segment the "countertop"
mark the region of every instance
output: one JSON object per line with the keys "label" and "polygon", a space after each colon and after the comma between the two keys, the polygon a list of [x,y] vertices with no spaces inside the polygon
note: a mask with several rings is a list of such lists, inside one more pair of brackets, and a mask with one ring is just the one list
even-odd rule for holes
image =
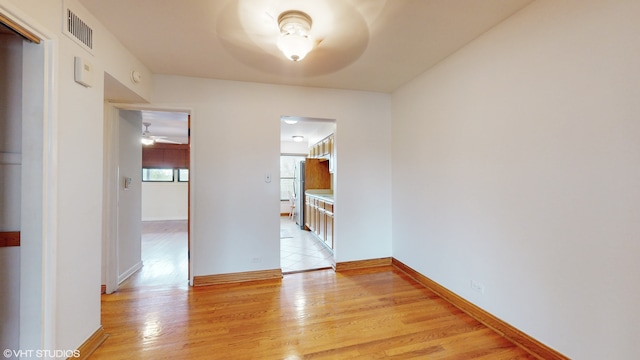
{"label": "countertop", "polygon": [[312,196],[322,200],[333,204],[334,202],[334,198],[333,193],[331,189],[310,189],[312,190],[307,190],[305,191],[305,195]]}

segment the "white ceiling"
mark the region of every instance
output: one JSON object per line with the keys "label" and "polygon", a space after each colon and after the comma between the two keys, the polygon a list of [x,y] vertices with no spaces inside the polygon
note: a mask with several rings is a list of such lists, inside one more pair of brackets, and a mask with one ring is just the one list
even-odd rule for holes
{"label": "white ceiling", "polygon": [[[281,141],[285,142],[289,142],[293,141],[293,136],[304,136],[304,143],[311,145],[318,141],[335,132],[336,125],[335,120],[329,119],[323,119],[303,117],[287,116],[283,116],[281,119]],[[285,122],[288,120],[294,120],[298,122],[292,124]]]}
{"label": "white ceiling", "polygon": [[[532,0],[246,0],[192,0],[182,1],[160,0],[79,0],[82,4],[154,73],[232,80],[386,92],[391,92],[440,61],[531,2]],[[292,9],[301,10],[309,14],[313,20],[311,33],[320,43],[302,62],[293,62],[284,58],[275,45],[278,34],[277,17],[281,12]]]}
{"label": "white ceiling", "polygon": [[[154,73],[231,80],[383,92],[389,93],[425,71],[533,1],[529,0],[240,0],[79,0],[90,12]],[[277,16],[285,10],[301,10],[310,15],[313,20],[311,35],[318,43],[315,49],[300,62],[293,62],[285,58],[275,46],[278,35]],[[153,124],[151,130],[161,131],[160,126]],[[291,137],[287,133],[282,139]],[[118,89],[115,85],[108,89]]]}
{"label": "white ceiling", "polygon": [[[142,131],[148,130],[148,134],[151,136],[160,137],[168,141],[186,144],[189,142],[188,135],[188,119],[189,113],[158,111],[142,110],[140,111],[143,124],[142,127]],[[146,130],[144,123],[150,124]]]}

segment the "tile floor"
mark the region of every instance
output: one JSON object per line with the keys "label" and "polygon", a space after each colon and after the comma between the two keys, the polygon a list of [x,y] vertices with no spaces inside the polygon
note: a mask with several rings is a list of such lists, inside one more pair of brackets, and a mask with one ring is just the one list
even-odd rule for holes
{"label": "tile floor", "polygon": [[284,215],[281,219],[281,267],[284,274],[326,268],[332,267],[333,259],[333,255],[331,251],[316,238],[313,234],[308,231],[300,230],[297,224]]}

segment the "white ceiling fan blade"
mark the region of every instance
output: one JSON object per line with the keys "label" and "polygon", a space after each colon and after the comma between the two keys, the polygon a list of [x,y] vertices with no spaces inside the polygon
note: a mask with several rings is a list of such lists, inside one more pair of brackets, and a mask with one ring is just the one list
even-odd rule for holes
{"label": "white ceiling fan blade", "polygon": [[164,137],[154,137],[154,141],[158,143],[162,143],[177,144],[181,144],[180,142],[172,141],[173,140],[164,139]]}

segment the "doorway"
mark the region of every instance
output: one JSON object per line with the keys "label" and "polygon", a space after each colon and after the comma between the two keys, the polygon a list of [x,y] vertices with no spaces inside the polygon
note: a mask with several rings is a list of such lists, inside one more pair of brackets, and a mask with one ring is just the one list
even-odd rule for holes
{"label": "doorway", "polygon": [[[335,120],[287,116],[280,119],[281,133],[280,180],[280,192],[281,208],[280,229],[281,269],[284,274],[321,269],[331,268],[334,262],[333,249],[320,239],[315,232],[311,232],[305,221],[305,191],[313,180],[305,182],[305,165],[310,161],[309,157],[314,144],[335,133]],[[326,180],[322,188],[326,191],[333,192],[333,176],[326,167]]]}
{"label": "doorway", "polygon": [[189,200],[190,140],[189,133],[190,115],[185,112],[171,112],[142,110],[143,138],[142,157],[142,211],[141,215],[142,223],[141,235],[143,267],[128,284],[181,286],[187,287],[189,278]]}
{"label": "doorway", "polygon": [[[107,247],[111,248],[111,261],[107,261],[107,274],[117,281],[110,290],[107,282],[107,294],[118,288],[135,288],[145,286],[189,286],[189,223],[190,185],[189,179],[190,161],[190,139],[189,135],[190,117],[188,112],[175,110],[141,109],[127,106],[115,108],[117,115],[110,117],[115,120],[111,147],[107,152],[114,155],[110,166],[115,176],[117,185],[111,187],[111,194],[115,194],[115,202],[111,204],[112,219],[106,223],[112,227],[115,239]],[[107,198],[114,199],[107,194]]]}
{"label": "doorway", "polygon": [[20,194],[24,185],[22,175],[23,166],[22,96],[21,91],[23,79],[23,48],[25,40],[0,23],[0,207],[0,317],[3,323],[3,330],[0,330],[0,345],[4,349],[20,349],[20,333],[16,331],[2,331],[6,329],[19,329],[21,325],[20,310],[20,278],[21,270],[20,247],[22,224],[21,215],[23,204]]}
{"label": "doorway", "polygon": [[[58,164],[55,160],[58,138],[51,132],[57,122],[57,114],[48,106],[55,103],[53,90],[56,48],[51,33],[19,16],[11,4],[2,4],[0,16],[0,67],[2,74],[0,84],[0,117],[4,119],[0,125],[0,175],[2,186],[0,217],[1,231],[9,230],[9,238],[4,237],[0,255],[0,271],[2,314],[4,328],[14,330],[1,336],[3,348],[13,349],[26,348],[37,349],[50,348],[54,343],[56,320],[52,299],[56,299],[55,276],[56,272],[56,233],[54,228],[57,218],[57,184],[55,178]],[[34,316],[19,316],[27,313]]]}

